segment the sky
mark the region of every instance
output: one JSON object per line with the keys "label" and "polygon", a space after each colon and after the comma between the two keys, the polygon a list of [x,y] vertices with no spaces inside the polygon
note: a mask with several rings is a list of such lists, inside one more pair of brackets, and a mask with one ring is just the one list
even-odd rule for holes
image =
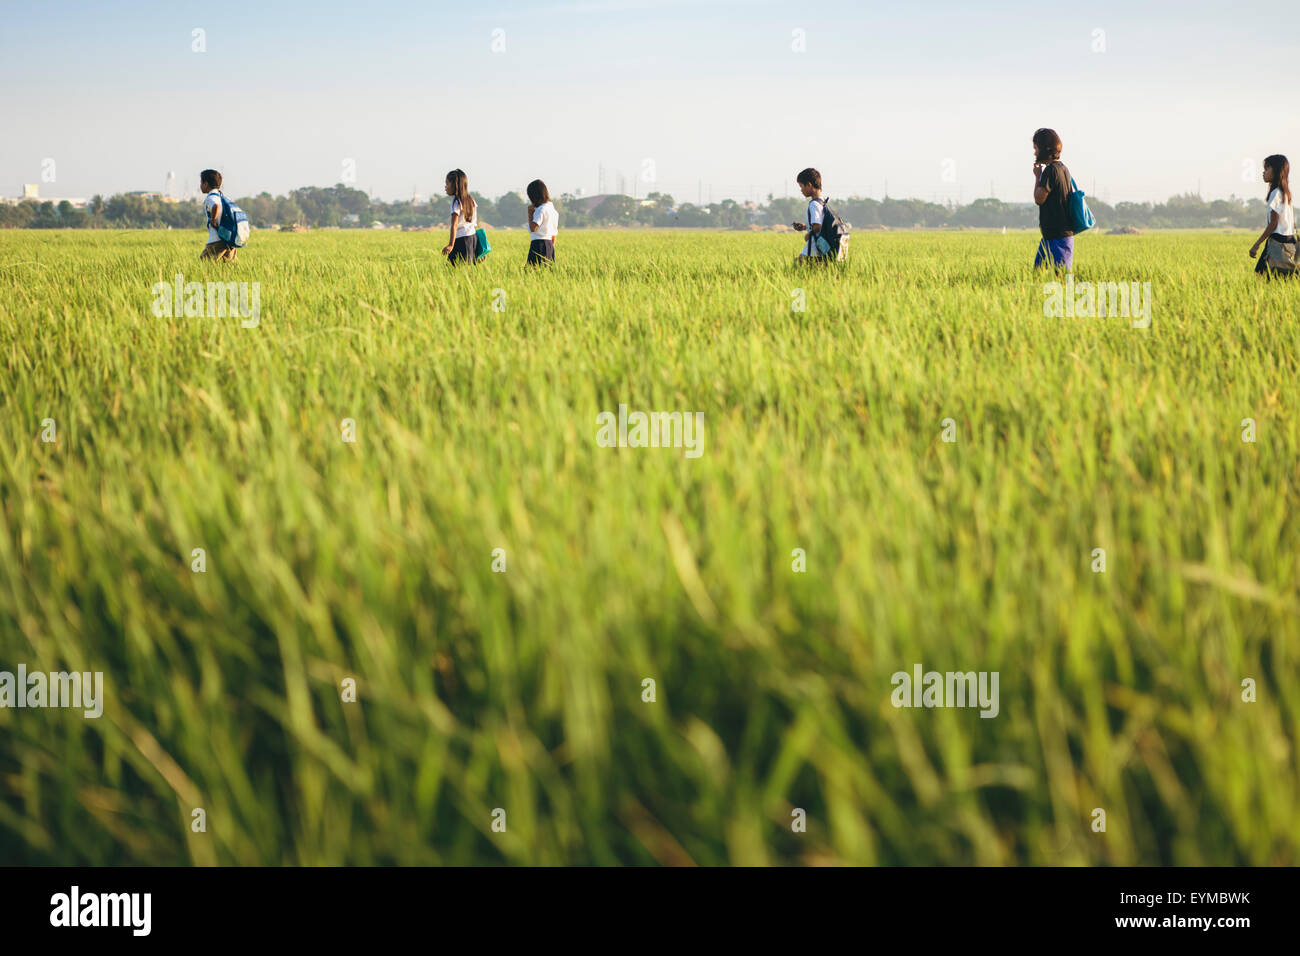
{"label": "sky", "polygon": [[1198,190],[1206,199],[1262,195],[1259,160],[1273,152],[1300,154],[1300,112],[1291,106],[1300,43],[1288,17],[1266,16],[1262,7],[1203,0],[1074,4],[745,0],[630,0],[414,2],[49,2],[5,2],[0,15],[0,195],[19,195],[23,183],[38,183],[42,196],[78,197],[146,189],[194,193],[201,168],[219,168],[233,196],[344,182],[387,200],[441,194],[446,171],[463,167],[474,190],[493,197],[542,177],[554,192],[665,192],[690,202],[795,194],[794,177],[806,165],[820,169],[829,196],[889,196],[963,202],[990,195],[1009,201],[1031,200],[1033,130],[1051,125],[1064,139],[1063,158],[1084,190],[1107,201],[1156,201]]}

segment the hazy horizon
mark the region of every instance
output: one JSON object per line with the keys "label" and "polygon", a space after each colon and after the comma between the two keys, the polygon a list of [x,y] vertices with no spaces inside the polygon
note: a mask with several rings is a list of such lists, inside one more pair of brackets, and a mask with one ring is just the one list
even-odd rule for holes
{"label": "hazy horizon", "polygon": [[[108,11],[84,1],[8,12],[0,42],[0,109],[7,135],[0,142],[0,195],[15,196],[27,182],[54,198],[162,189],[174,170],[173,194],[196,193],[199,168],[220,168],[230,193],[242,196],[344,182],[386,201],[441,195],[442,175],[453,166],[467,170],[473,190],[495,197],[540,176],[558,193],[671,193],[680,203],[794,194],[793,174],[808,164],[821,169],[829,195],[966,203],[990,195],[1009,202],[1029,202],[1032,130],[1053,125],[1065,140],[1064,160],[1085,190],[1108,203],[1154,201],[1193,191],[1209,199],[1262,197],[1258,163],[1266,154],[1300,149],[1300,119],[1283,116],[1256,92],[1269,64],[1290,65],[1287,35],[1212,3],[1154,3],[1140,11],[1111,1],[1047,16],[1038,4],[1012,3],[997,11],[973,11],[945,0],[917,10],[877,10],[830,2],[814,10],[798,4],[621,0],[531,6],[514,2],[437,13],[409,3],[374,4],[363,11],[326,1],[278,6],[140,3]],[[1211,126],[1195,123],[1200,116],[1224,117]]]}

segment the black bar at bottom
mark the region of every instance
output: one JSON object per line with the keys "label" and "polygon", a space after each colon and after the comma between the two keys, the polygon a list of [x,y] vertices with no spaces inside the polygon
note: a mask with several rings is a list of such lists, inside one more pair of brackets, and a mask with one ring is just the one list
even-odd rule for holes
{"label": "black bar at bottom", "polygon": [[390,934],[435,940],[427,934],[460,929],[488,942],[517,934],[538,941],[562,939],[573,945],[589,934],[608,943],[611,925],[664,941],[668,930],[771,941],[786,933],[805,936],[804,945],[835,931],[872,938],[902,933],[929,942],[1026,941],[1098,939],[1186,942],[1195,937],[1223,946],[1293,930],[1298,871],[1286,868],[979,869],[975,868],[702,870],[630,869],[201,868],[175,869],[0,868],[0,926],[7,943],[22,939],[91,941],[235,944],[373,942]]}

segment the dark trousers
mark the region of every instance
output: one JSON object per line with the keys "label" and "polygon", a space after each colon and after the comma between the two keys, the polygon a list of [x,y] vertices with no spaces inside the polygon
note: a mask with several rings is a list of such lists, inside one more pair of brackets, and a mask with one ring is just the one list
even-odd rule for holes
{"label": "dark trousers", "polygon": [[233,262],[237,260],[238,249],[220,240],[206,244],[200,256],[200,260],[209,258]]}
{"label": "dark trousers", "polygon": [[455,241],[451,252],[448,257],[448,261],[453,264],[464,262],[474,264],[476,260],[476,251],[477,247],[476,236],[472,235],[464,237],[458,237]]}
{"label": "dark trousers", "polygon": [[530,245],[526,264],[532,265],[553,264],[555,260],[554,239],[532,239]]}

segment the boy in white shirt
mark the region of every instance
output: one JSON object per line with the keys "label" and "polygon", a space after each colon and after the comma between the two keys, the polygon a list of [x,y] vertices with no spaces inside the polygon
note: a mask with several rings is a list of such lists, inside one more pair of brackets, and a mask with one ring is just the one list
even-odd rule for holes
{"label": "boy in white shirt", "polygon": [[558,232],[558,213],[551,201],[548,190],[544,182],[538,179],[529,183],[526,190],[530,203],[528,210],[528,222],[531,238],[527,262],[530,265],[553,264],[555,260],[554,241]]}
{"label": "boy in white shirt", "polygon": [[200,256],[200,260],[212,258],[216,260],[234,262],[239,250],[221,240],[217,232],[224,209],[223,195],[220,190],[222,179],[220,172],[212,169],[205,169],[200,174],[200,189],[205,195],[203,206],[208,229],[208,240]]}
{"label": "boy in white shirt", "polygon": [[803,196],[809,199],[806,215],[806,222],[793,222],[793,228],[797,231],[807,231],[809,235],[800,254],[800,258],[822,258],[823,254],[817,245],[822,224],[824,220],[824,201],[821,197],[822,183],[820,172],[811,167],[803,170],[797,175],[796,182]]}

